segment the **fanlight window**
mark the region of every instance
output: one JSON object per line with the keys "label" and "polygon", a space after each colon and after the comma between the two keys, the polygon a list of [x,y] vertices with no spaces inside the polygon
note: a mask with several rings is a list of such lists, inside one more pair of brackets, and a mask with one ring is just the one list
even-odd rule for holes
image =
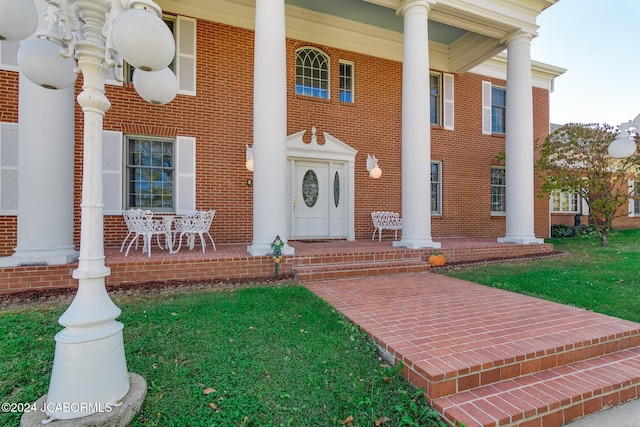
{"label": "fanlight window", "polygon": [[329,60],[328,56],[316,49],[309,48],[301,49],[296,52],[296,94],[318,98],[329,99]]}

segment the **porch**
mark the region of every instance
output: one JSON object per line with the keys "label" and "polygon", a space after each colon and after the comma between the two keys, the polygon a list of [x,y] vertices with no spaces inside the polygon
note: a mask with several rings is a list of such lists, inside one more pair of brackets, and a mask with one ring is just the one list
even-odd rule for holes
{"label": "porch", "polygon": [[[270,256],[249,256],[246,244],[217,244],[217,252],[208,246],[205,254],[197,246],[193,251],[183,247],[179,253],[170,254],[168,250],[161,250],[154,244],[151,258],[139,249],[132,248],[127,258],[117,247],[105,247],[106,264],[111,270],[111,275],[107,277],[107,286],[156,281],[197,281],[217,279],[261,278],[274,276],[274,262]],[[410,250],[392,246],[392,239],[379,242],[375,239],[351,241],[341,240],[297,241],[288,242],[295,248],[295,255],[283,257],[279,270],[280,275],[295,275],[300,282],[340,278],[430,271],[430,267],[425,260],[435,249]],[[442,246],[438,251],[444,255],[448,263],[480,261],[536,255],[548,255],[553,252],[553,246],[549,244],[522,245],[498,242],[491,238],[437,238]],[[0,268],[0,293],[76,286],[78,281],[72,278],[72,271],[77,268],[77,263],[65,265],[29,265]]]}

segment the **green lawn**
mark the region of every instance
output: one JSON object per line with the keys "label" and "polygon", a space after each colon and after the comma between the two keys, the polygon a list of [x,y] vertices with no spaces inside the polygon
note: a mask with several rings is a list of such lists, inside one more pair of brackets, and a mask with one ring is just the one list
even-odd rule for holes
{"label": "green lawn", "polygon": [[615,231],[610,235],[608,247],[602,247],[595,236],[566,239],[549,239],[556,250],[567,252],[566,256],[544,260],[499,264],[444,271],[443,274],[499,288],[535,296],[554,301],[579,307],[625,319],[640,322],[640,230]]}
{"label": "green lawn", "polygon": [[[133,426],[374,426],[377,420],[384,427],[407,425],[436,427],[441,425],[437,415],[426,406],[417,392],[392,369],[381,362],[371,341],[327,304],[302,287],[293,285],[276,287],[256,287],[233,291],[210,291],[115,298],[123,313],[119,320],[125,324],[124,335],[129,370],[141,374],[148,382],[148,394]],[[600,247],[597,237],[551,240],[557,250],[568,252],[566,256],[534,261],[499,264],[445,271],[444,274],[640,322],[640,229],[612,233],[609,247]],[[56,320],[67,306],[1,311],[0,316],[0,392],[2,403],[32,402],[47,391],[54,348],[53,335],[61,329]],[[1,413],[0,426],[18,425],[20,415]]]}
{"label": "green lawn", "polygon": [[[394,370],[380,360],[371,341],[332,308],[303,287],[292,285],[277,287],[256,287],[233,291],[209,291],[114,299],[123,312],[119,319],[125,324],[124,335],[129,370],[143,376],[148,381],[148,394],[133,426],[374,426],[377,420],[385,427],[402,425],[441,426],[438,415],[426,406],[420,394]],[[54,348],[53,335],[61,329],[56,320],[66,307],[0,312],[0,392],[2,402],[32,402],[47,391]],[[0,414],[0,426],[19,425],[19,414]]]}

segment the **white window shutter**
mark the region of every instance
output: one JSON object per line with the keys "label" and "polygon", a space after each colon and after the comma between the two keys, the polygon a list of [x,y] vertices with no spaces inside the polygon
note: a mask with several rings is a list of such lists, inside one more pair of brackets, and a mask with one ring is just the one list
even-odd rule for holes
{"label": "white window shutter", "polygon": [[18,133],[19,127],[17,123],[0,123],[0,213],[7,215],[17,215],[18,205],[18,153],[19,149],[18,138]]}
{"label": "white window shutter", "polygon": [[196,138],[188,137],[178,136],[176,140],[176,159],[175,163],[176,167],[175,176],[176,190],[175,201],[175,210],[177,214],[181,214],[187,211],[196,209],[196,194],[195,190],[196,178],[196,166],[195,162],[196,150]]}
{"label": "white window shutter", "polygon": [[176,73],[178,81],[178,94],[196,96],[196,28],[197,20],[181,16],[177,16],[176,46],[177,50],[176,61]]}
{"label": "white window shutter", "polygon": [[491,96],[492,86],[491,82],[483,81],[482,84],[482,134],[492,135],[492,108],[491,110],[492,101]]}
{"label": "white window shutter", "polygon": [[17,71],[19,70],[17,62],[17,52],[21,43],[17,41],[0,41],[0,69],[4,70],[13,71]]}
{"label": "white window shutter", "polygon": [[443,78],[444,110],[443,125],[445,130],[454,130],[454,77],[452,74],[448,74],[444,73]]}
{"label": "white window shutter", "polygon": [[634,205],[635,205],[633,197],[634,193],[634,180],[629,178],[628,183],[628,193],[630,197],[628,201],[628,216],[632,217],[635,216],[636,212],[634,210]]}
{"label": "white window shutter", "polygon": [[123,171],[124,167],[123,160],[123,136],[122,132],[112,131],[103,131],[102,159],[103,177],[103,213],[107,215],[121,215],[123,208]]}

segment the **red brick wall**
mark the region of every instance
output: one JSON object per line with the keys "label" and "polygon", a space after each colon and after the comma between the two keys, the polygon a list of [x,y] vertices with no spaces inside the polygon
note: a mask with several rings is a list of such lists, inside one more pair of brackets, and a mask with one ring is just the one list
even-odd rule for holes
{"label": "red brick wall", "polygon": [[[181,135],[196,137],[197,209],[217,209],[211,232],[217,242],[250,242],[252,234],[252,189],[245,182],[253,177],[245,168],[245,145],[253,140],[253,35],[251,31],[205,21],[198,21],[197,97],[178,95],[170,105],[152,106],[142,100],[131,85],[107,86],[107,95],[113,105],[104,118],[104,129],[125,132],[135,129],[158,135]],[[374,210],[401,210],[401,63],[317,45],[331,58],[331,100],[319,100],[294,95],[295,49],[310,44],[288,39],[287,46],[288,75],[288,134],[307,129],[309,139],[311,126],[316,126],[320,144],[324,131],[358,150],[355,168],[355,233],[357,239],[370,238],[372,231],[370,212]],[[487,77],[466,73],[455,76],[455,131],[448,131],[438,126],[431,126],[431,159],[442,161],[443,181],[443,215],[432,217],[432,236],[479,236],[498,237],[504,235],[504,218],[490,216],[490,168],[496,155],[504,150],[504,137],[481,135],[481,82]],[[17,121],[17,73],[0,72],[1,91],[0,106],[3,121]],[[355,63],[355,102],[350,105],[338,101],[338,62],[341,58]],[[76,106],[76,144],[75,215],[79,225],[82,175],[82,111]],[[544,138],[548,132],[548,91],[534,88],[535,138]],[[118,246],[126,234],[126,228],[120,216],[106,216],[105,221],[105,245]],[[548,201],[536,198],[535,231],[538,237],[548,237],[549,224]],[[370,179],[366,170],[366,157],[368,153],[376,155],[383,171],[382,179]],[[15,221],[0,222],[0,234],[5,227],[15,233]],[[15,241],[6,245],[1,241],[0,253],[15,246]],[[79,243],[79,226],[75,229],[75,242]],[[505,81],[493,80],[497,84],[505,85]]]}

